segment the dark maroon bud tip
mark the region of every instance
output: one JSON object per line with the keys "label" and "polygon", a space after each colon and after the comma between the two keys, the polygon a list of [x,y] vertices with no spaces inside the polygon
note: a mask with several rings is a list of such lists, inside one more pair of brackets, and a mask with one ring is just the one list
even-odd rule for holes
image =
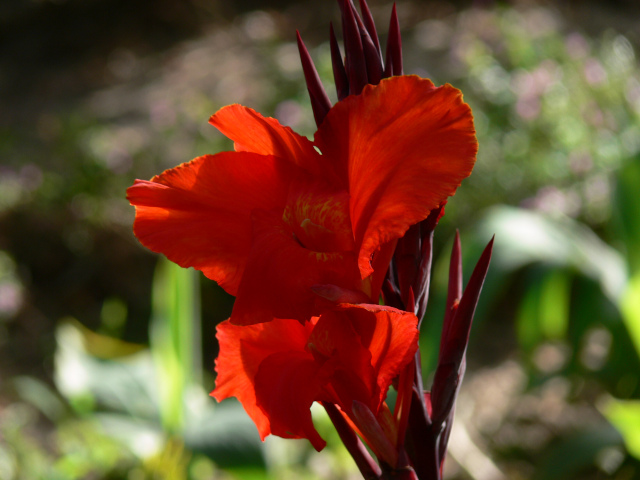
{"label": "dark maroon bud tip", "polygon": [[322,122],[331,108],[331,103],[324,88],[312,59],[298,31],[296,31],[299,51],[305,79],[310,97],[315,120],[318,127]]}
{"label": "dark maroon bud tip", "polygon": [[400,30],[395,2],[392,9],[392,10],[386,50],[386,62],[385,77],[396,75],[403,75],[402,46]]}
{"label": "dark maroon bud tip", "polygon": [[471,277],[446,331],[442,330],[444,335],[441,341],[440,361],[444,363],[452,362],[458,365],[462,363],[466,350],[473,318],[477,304],[489,267],[494,239],[492,238],[484,250],[472,273]]}
{"label": "dark maroon bud tip", "polygon": [[344,42],[346,57],[346,66],[347,76],[349,80],[350,94],[360,94],[367,83],[367,73],[366,64],[360,31],[354,10],[350,1],[344,1],[344,17],[343,21],[344,33]]}
{"label": "dark maroon bud tip", "polygon": [[346,71],[344,66],[342,57],[332,24],[330,24],[330,47],[334,79],[338,100],[341,100],[345,98],[349,95],[349,84]]}
{"label": "dark maroon bud tip", "polygon": [[381,57],[381,49],[374,21],[370,10],[367,4],[366,0],[360,0],[359,2],[362,15],[362,19],[366,29],[375,46],[379,56]]}

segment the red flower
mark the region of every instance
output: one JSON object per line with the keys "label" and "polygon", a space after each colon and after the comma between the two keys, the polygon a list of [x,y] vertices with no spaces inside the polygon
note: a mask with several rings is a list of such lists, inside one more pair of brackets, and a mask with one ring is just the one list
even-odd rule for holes
{"label": "red flower", "polygon": [[323,449],[325,443],[314,428],[309,410],[314,400],[336,404],[358,425],[357,415],[352,410],[355,401],[364,404],[376,417],[380,414],[387,391],[392,381],[415,355],[418,343],[417,318],[411,313],[374,305],[341,305],[303,324],[295,320],[275,319],[271,322],[247,326],[235,326],[228,320],[219,325],[217,336],[220,346],[220,351],[216,364],[217,377],[216,388],[211,394],[219,401],[231,396],[237,397],[257,426],[262,440],[270,433],[287,438],[308,438],[317,450]]}
{"label": "red flower", "polygon": [[233,324],[248,325],[280,318],[308,319],[336,302],[377,303],[380,289],[396,242],[410,226],[426,218],[429,212],[450,196],[473,169],[477,147],[471,112],[459,91],[448,85],[436,88],[430,81],[412,75],[389,78],[337,103],[327,114],[312,141],[240,104],[223,107],[209,121],[234,142],[236,151],[203,156],[154,177],[151,181],[138,180],[128,191],[128,199],[136,207],[135,234],[148,249],[162,253],[181,266],[197,268],[237,298],[231,318]]}

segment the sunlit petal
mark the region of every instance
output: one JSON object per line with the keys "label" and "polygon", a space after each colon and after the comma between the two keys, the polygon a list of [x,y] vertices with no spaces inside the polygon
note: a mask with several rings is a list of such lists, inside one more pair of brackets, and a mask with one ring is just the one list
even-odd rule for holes
{"label": "sunlit petal", "polygon": [[202,271],[208,277],[216,281],[231,294],[236,294],[245,266],[251,245],[251,212],[257,208],[272,209],[283,209],[286,201],[288,186],[297,169],[279,158],[251,153],[224,152],[216,155],[207,155],[166,171],[149,181],[138,180],[127,192],[129,201],[136,207],[134,233],[141,243],[151,250],[165,255],[171,260],[184,267],[193,267]]}
{"label": "sunlit petal", "polygon": [[461,92],[448,85],[436,87],[428,80],[413,76],[401,76],[382,80],[378,86],[367,86],[361,95],[348,97],[334,106],[316,133],[315,142],[327,159],[326,166],[332,170],[327,175],[347,184],[351,199],[351,218],[356,244],[359,248],[359,267],[363,278],[372,273],[371,256],[380,245],[402,236],[409,226],[425,218],[430,211],[455,192],[461,181],[470,174],[475,161],[477,146],[471,110],[463,101]]}

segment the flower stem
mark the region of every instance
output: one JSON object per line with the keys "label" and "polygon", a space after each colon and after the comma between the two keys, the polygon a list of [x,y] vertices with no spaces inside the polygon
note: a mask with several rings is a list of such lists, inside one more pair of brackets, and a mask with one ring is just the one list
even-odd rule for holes
{"label": "flower stem", "polygon": [[351,455],[365,480],[381,480],[382,471],[378,465],[373,459],[362,442],[344,418],[335,405],[324,401],[322,404],[327,412],[339,435],[343,443]]}

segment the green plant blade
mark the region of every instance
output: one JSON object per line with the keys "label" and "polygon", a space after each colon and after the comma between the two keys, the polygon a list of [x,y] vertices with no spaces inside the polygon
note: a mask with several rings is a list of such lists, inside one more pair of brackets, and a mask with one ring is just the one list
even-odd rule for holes
{"label": "green plant blade", "polygon": [[153,309],[150,330],[150,347],[156,369],[161,417],[164,428],[170,432],[179,432],[184,428],[185,416],[184,407],[185,395],[190,385],[201,383],[200,309],[197,273],[191,269],[184,269],[162,257],[157,267],[153,287]]}

